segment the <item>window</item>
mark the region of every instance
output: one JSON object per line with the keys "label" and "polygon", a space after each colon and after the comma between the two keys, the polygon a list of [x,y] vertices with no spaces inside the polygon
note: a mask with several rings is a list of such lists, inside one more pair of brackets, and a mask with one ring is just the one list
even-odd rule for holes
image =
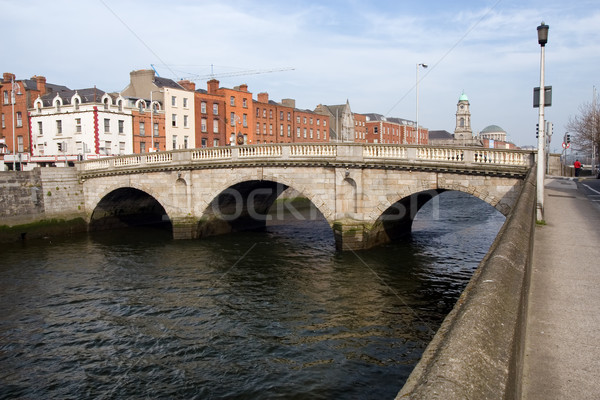
{"label": "window", "polygon": [[236,113],[232,112],[230,114],[230,124],[231,126],[235,126],[235,114]]}
{"label": "window", "polygon": [[206,106],[206,102],[201,102],[201,113],[206,114],[207,110]]}
{"label": "window", "polygon": [[314,129],[310,128],[310,139],[313,139],[313,130]]}
{"label": "window", "polygon": [[153,131],[153,135],[154,137],[158,137],[159,135],[159,124],[158,122],[154,122]]}
{"label": "window", "polygon": [[171,96],[171,105],[174,107],[176,107],[177,103],[176,100],[176,96]]}
{"label": "window", "polygon": [[303,137],[306,138],[307,138],[307,128],[304,128],[303,133]]}
{"label": "window", "polygon": [[119,142],[119,152],[120,154],[124,154],[125,152],[125,142]]}
{"label": "window", "polygon": [[325,129],[323,132],[323,140],[327,140],[327,135]]}
{"label": "window", "polygon": [[105,98],[103,104],[104,102],[104,110],[108,110],[109,108],[109,102],[108,98]]}
{"label": "window", "polygon": [[269,118],[272,119],[273,117],[273,110],[269,110]]}
{"label": "window", "polygon": [[272,135],[273,135],[273,124],[269,124],[269,134]]}
{"label": "window", "polygon": [[79,103],[80,103],[78,98],[75,98],[74,101],[74,106],[75,110],[79,110]]}
{"label": "window", "polygon": [[5,90],[3,93],[4,97],[4,103],[5,105],[9,104],[9,98],[8,91]]}
{"label": "window", "polygon": [[302,121],[301,120],[300,116],[297,116],[296,120],[298,124]]}
{"label": "window", "polygon": [[140,153],[145,153],[146,151],[146,143],[142,141],[141,143],[140,141]]}
{"label": "window", "polygon": [[3,112],[1,115],[1,126],[2,128],[6,128],[5,119],[5,115]]}
{"label": "window", "polygon": [[320,120],[318,117],[316,121],[318,127],[319,125],[320,127]]}
{"label": "window", "polygon": [[140,121],[139,124],[139,132],[140,136],[145,136],[145,123],[144,121]]}
{"label": "window", "polygon": [[24,151],[24,147],[23,136],[18,136],[17,139],[18,152],[21,153]]}
{"label": "window", "polygon": [[213,145],[214,147],[218,147],[219,145],[219,139],[213,139]]}
{"label": "window", "polygon": [[256,133],[259,134],[260,134],[260,124],[261,123],[257,122],[256,127]]}
{"label": "window", "polygon": [[327,121],[325,120],[323,120],[323,126],[326,127],[327,125]]}
{"label": "window", "polygon": [[298,126],[297,128],[297,138],[300,138],[301,132],[300,128]]}
{"label": "window", "polygon": [[201,147],[203,148],[207,147],[207,144],[208,142],[206,138],[202,138],[201,141]]}
{"label": "window", "polygon": [[188,147],[188,136],[184,136],[184,149],[187,149]]}
{"label": "window", "polygon": [[214,103],[213,106],[213,113],[214,115],[218,115],[219,111],[219,108],[217,103]]}
{"label": "window", "polygon": [[124,120],[119,120],[118,123],[118,132],[119,134],[123,134],[124,132]]}
{"label": "window", "polygon": [[42,121],[38,121],[38,133],[39,135],[43,135],[43,126]]}
{"label": "window", "polygon": [[279,132],[280,136],[283,136],[284,134],[283,128],[283,124],[280,124]]}
{"label": "window", "polygon": [[266,117],[267,110],[265,109],[263,109],[263,118],[267,118]]}
{"label": "window", "polygon": [[61,111],[61,107],[60,100],[57,99],[55,103],[56,112],[60,112]]}
{"label": "window", "polygon": [[242,106],[245,108],[249,107],[248,106],[247,103],[247,99],[245,98],[243,98],[242,101],[243,102]]}
{"label": "window", "polygon": [[201,121],[201,132],[207,132],[207,120],[206,118],[202,118]]}
{"label": "window", "polygon": [[213,133],[219,133],[219,123],[218,123],[219,121],[215,119],[214,121],[213,119]]}
{"label": "window", "polygon": [[184,119],[183,123],[185,129],[186,128],[188,127],[188,115],[184,115]]}
{"label": "window", "polygon": [[314,118],[310,117],[310,122],[311,126],[313,123],[313,119]]}
{"label": "window", "polygon": [[106,119],[105,117],[104,122],[104,132],[106,133],[110,133],[110,119]]}
{"label": "window", "polygon": [[235,106],[235,98],[236,97],[232,96],[230,98],[230,104],[231,106]]}
{"label": "window", "polygon": [[175,135],[173,135],[172,140],[173,140],[172,145],[173,149],[177,149],[177,136]]}
{"label": "window", "polygon": [[[121,112],[123,111],[123,100],[119,100],[118,103],[118,111]],[[124,149],[123,150],[124,152]]]}
{"label": "window", "polygon": [[260,115],[260,108],[257,107],[256,110],[256,117],[259,117]]}
{"label": "window", "polygon": [[81,118],[76,118],[75,121],[76,129],[76,133],[81,133],[82,131],[81,122]]}
{"label": "window", "polygon": [[263,123],[263,134],[265,134],[266,136],[267,132],[266,123]]}
{"label": "window", "polygon": [[111,154],[112,142],[110,141],[105,141],[105,152],[107,155]]}
{"label": "window", "polygon": [[22,112],[18,111],[16,113],[16,127],[21,127],[23,126],[22,117]]}
{"label": "window", "polygon": [[291,121],[291,114],[289,111],[287,114],[287,120],[290,121]]}
{"label": "window", "polygon": [[[183,106],[184,108],[188,108],[188,98],[183,98]],[[204,113],[206,112],[205,110]]]}
{"label": "window", "polygon": [[320,139],[320,129],[317,129],[317,139]]}
{"label": "window", "polygon": [[57,134],[60,135],[62,134],[62,120],[56,120],[56,124]]}
{"label": "window", "polygon": [[284,112],[282,111],[280,111],[280,120],[283,120],[284,118]]}
{"label": "window", "polygon": [[177,127],[177,116],[176,114],[172,114],[172,127]]}
{"label": "window", "polygon": [[306,124],[307,122],[307,118],[305,117],[303,117],[303,123]]}
{"label": "window", "polygon": [[248,126],[247,123],[247,114],[243,114],[243,127],[247,127]]}
{"label": "window", "polygon": [[291,137],[291,125],[288,124],[287,127],[287,136],[290,137]]}

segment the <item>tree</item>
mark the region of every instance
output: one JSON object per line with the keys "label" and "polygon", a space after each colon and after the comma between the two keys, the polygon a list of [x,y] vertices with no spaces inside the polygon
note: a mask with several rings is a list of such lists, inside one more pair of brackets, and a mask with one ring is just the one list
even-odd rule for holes
{"label": "tree", "polygon": [[573,117],[569,117],[567,128],[572,137],[572,141],[579,148],[591,151],[594,148],[597,154],[600,143],[600,102],[594,101],[594,102],[581,104],[579,108],[579,114]]}

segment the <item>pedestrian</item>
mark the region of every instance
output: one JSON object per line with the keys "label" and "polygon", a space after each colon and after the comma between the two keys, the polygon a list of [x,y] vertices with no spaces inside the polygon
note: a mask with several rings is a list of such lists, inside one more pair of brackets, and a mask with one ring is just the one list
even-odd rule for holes
{"label": "pedestrian", "polygon": [[575,176],[575,177],[579,177],[580,172],[582,165],[579,161],[578,159],[574,162]]}

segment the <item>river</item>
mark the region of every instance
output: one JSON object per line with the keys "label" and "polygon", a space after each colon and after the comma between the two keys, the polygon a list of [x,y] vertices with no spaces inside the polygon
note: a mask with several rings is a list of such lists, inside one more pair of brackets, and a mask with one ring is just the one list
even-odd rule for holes
{"label": "river", "polygon": [[0,245],[0,399],[21,398],[42,399],[121,399],[154,398],[217,399],[393,399],[490,246],[505,219],[499,212],[476,198],[456,192],[445,192],[419,212],[410,238],[366,251],[337,253],[332,232],[325,220],[276,220],[263,231],[238,233],[199,240],[173,241],[165,231],[139,228]]}

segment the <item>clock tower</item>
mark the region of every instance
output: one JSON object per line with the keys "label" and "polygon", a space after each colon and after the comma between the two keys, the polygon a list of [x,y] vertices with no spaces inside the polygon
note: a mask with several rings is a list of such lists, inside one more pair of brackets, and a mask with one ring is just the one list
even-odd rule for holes
{"label": "clock tower", "polygon": [[457,106],[456,119],[456,127],[454,132],[454,136],[455,140],[460,139],[472,139],[473,137],[470,118],[471,118],[471,115],[469,107],[470,106],[468,98],[463,92],[459,99]]}

